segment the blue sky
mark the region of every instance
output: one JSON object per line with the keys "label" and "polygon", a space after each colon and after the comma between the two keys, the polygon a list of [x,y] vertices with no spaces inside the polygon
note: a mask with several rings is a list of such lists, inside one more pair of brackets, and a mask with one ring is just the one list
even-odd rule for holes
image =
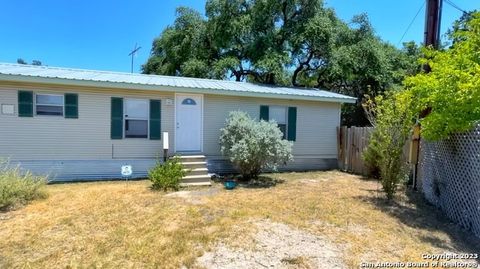
{"label": "blue sky", "polygon": [[[134,61],[134,72],[140,72],[140,65],[144,63],[149,55],[153,39],[161,33],[162,29],[173,22],[175,14],[175,8],[179,6],[188,6],[198,10],[203,14],[205,1],[181,0],[120,0],[116,1],[68,0],[3,0],[0,11],[0,62],[16,62],[17,58],[22,58],[29,62],[35,59],[46,65],[55,66],[130,72],[130,63],[129,52],[137,42],[142,47]],[[383,39],[397,45],[403,33],[425,0],[405,0],[401,1],[385,0],[327,0],[326,5],[335,9],[339,17],[346,21],[350,20],[352,16],[363,12],[367,13],[378,35]],[[403,40],[405,41],[414,40],[421,43],[423,37],[425,8],[424,7]],[[453,21],[461,15],[459,11],[444,3],[444,10],[442,20],[442,32],[446,31]],[[452,1],[464,10],[480,9],[480,0],[454,0]]]}

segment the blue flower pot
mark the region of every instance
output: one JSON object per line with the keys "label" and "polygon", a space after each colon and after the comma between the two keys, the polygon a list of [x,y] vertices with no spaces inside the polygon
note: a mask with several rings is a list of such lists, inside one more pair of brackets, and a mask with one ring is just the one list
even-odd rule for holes
{"label": "blue flower pot", "polygon": [[237,185],[237,183],[235,181],[231,180],[226,180],[224,183],[224,185],[227,190],[231,190],[235,188]]}

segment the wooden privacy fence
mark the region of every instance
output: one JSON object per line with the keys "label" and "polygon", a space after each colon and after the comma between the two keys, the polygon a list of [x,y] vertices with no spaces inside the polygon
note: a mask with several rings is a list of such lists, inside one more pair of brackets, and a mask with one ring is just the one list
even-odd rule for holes
{"label": "wooden privacy fence", "polygon": [[358,174],[366,175],[368,172],[362,157],[363,152],[368,145],[370,136],[374,128],[372,127],[352,127],[348,128],[345,126],[337,128],[338,142],[338,165],[341,170],[353,173]]}
{"label": "wooden privacy fence", "polygon": [[[410,164],[412,175],[419,175],[413,177],[418,179],[417,185],[422,191],[429,202],[444,211],[449,218],[472,232],[476,236],[480,238],[480,123],[470,132],[451,134],[449,138],[440,141],[432,142],[419,139],[420,130],[414,127],[412,138],[406,141],[403,158]],[[362,158],[362,154],[368,145],[374,127],[339,127],[338,132],[338,164],[340,169],[347,172],[366,175],[368,171]],[[420,143],[420,151],[416,151],[418,143]],[[418,169],[414,168],[419,158]]]}
{"label": "wooden privacy fence", "polygon": [[[338,150],[338,165],[340,170],[356,174],[367,175],[368,171],[362,156],[369,143],[370,137],[374,129],[373,127],[352,127],[348,128],[344,126],[337,128],[338,142],[337,148]],[[403,158],[408,162],[412,161],[410,154],[416,154],[411,147],[412,140],[409,139],[406,143],[403,150],[404,154]]]}

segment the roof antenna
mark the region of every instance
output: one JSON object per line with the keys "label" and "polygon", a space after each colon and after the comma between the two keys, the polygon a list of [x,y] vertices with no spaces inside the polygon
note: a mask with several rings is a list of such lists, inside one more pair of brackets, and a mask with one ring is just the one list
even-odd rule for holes
{"label": "roof antenna", "polygon": [[136,52],[141,49],[141,47],[137,47],[137,43],[136,42],[134,49],[127,55],[130,56],[131,56],[131,73],[133,73],[133,64],[134,56],[136,56]]}

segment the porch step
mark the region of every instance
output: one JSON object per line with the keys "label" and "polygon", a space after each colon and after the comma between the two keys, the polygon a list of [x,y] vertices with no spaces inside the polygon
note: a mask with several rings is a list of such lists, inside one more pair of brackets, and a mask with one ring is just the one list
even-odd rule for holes
{"label": "porch step", "polygon": [[189,168],[183,169],[188,172],[188,175],[203,175],[208,174],[208,169],[203,167],[202,168],[198,168],[188,169]]}
{"label": "porch step", "polygon": [[211,178],[208,174],[206,158],[204,155],[180,155],[179,158],[184,167],[188,172],[186,176],[182,180],[182,186],[189,185],[196,185],[194,186],[203,185],[211,185]]}
{"label": "porch step", "polygon": [[179,155],[180,162],[194,162],[205,161],[205,156],[203,155],[181,155],[180,157]]}
{"label": "porch step", "polygon": [[189,169],[202,168],[206,168],[206,164],[208,164],[204,161],[199,161],[201,162],[181,162],[185,167],[185,168]]}
{"label": "porch step", "polygon": [[201,182],[196,182],[184,183],[180,183],[180,186],[184,187],[187,186],[210,186],[212,185],[210,181],[206,182],[208,181],[205,181]]}
{"label": "porch step", "polygon": [[199,154],[195,155],[183,155],[177,156],[181,159],[196,158],[205,158],[205,155]]}
{"label": "porch step", "polygon": [[188,175],[184,177],[182,181],[185,182],[193,182],[206,181],[210,181],[210,177],[211,178],[208,174],[204,175]]}
{"label": "porch step", "polygon": [[187,185],[211,185],[211,178],[208,174],[206,175],[191,175],[185,176],[182,180],[182,184]]}

